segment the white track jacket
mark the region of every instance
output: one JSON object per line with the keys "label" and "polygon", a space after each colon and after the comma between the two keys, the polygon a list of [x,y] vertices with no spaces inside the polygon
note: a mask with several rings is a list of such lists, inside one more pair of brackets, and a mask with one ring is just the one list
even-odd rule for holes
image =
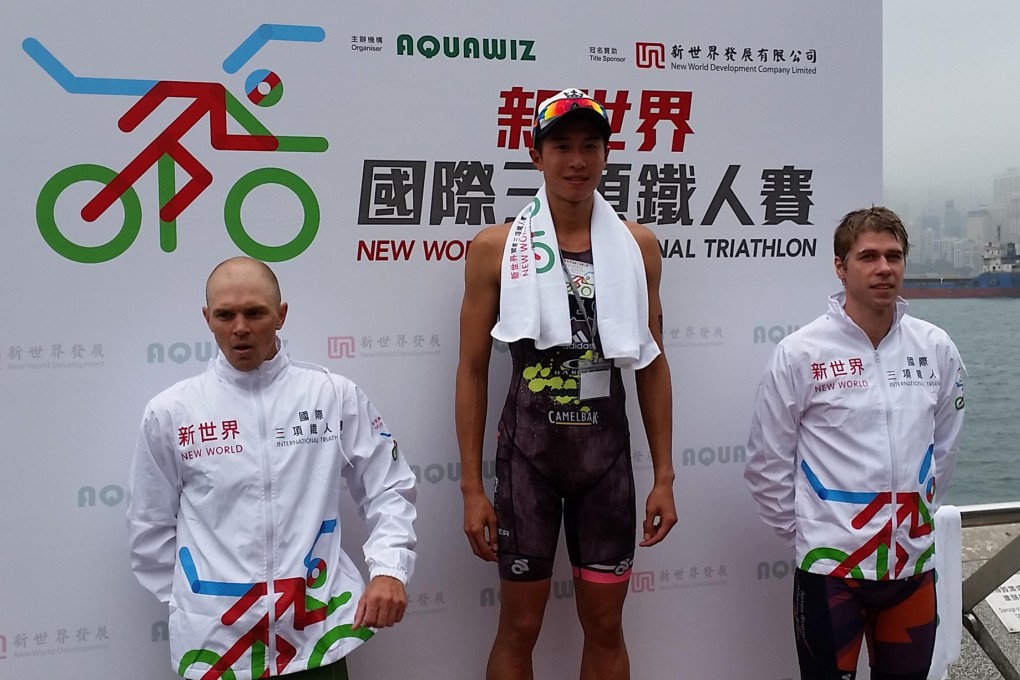
{"label": "white track jacket", "polygon": [[320,367],[293,362],[282,351],[254,371],[239,372],[218,354],[203,374],[183,381],[156,396],[146,407],[128,481],[128,517],[133,569],[140,583],[168,606],[171,655],[174,670],[188,678],[200,678],[210,670],[229,671],[239,680],[290,673],[335,662],[372,635],[371,629],[350,630],[365,581],[341,546],[341,497],[350,492],[370,533],[363,547],[370,577],[390,575],[406,583],[414,568],[415,479],[380,415],[357,385]]}
{"label": "white track jacket", "polygon": [[875,350],[865,333],[843,312],[844,293],[831,295],[828,312],[780,342],[758,387],[748,443],[749,456],[744,476],[764,522],[795,546],[798,567],[814,573],[873,580],[907,577],[934,568],[934,515],[954,472],[964,411],[963,364],[952,339],[940,328],[905,314],[906,302],[899,300],[892,329]]}

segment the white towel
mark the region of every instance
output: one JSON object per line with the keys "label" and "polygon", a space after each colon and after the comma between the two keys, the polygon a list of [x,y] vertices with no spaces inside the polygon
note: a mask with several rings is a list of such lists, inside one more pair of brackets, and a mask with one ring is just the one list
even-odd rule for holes
{"label": "white towel", "polygon": [[938,621],[932,665],[928,676],[929,680],[944,680],[948,673],[948,666],[959,658],[961,650],[962,624],[962,535],[960,510],[954,506],[942,505],[935,515],[935,546],[936,594]]}
{"label": "white towel", "polygon": [[[525,338],[533,339],[538,349],[570,344],[571,328],[568,303],[569,288],[559,261],[559,249],[543,183],[532,203],[523,209],[513,223],[505,245],[502,264],[499,320],[490,333],[494,338],[509,343]],[[648,328],[648,304],[646,275],[640,250],[629,229],[600,194],[595,191],[591,227],[591,242],[597,302],[597,332],[603,354],[621,368],[639,369],[648,365],[660,352]]]}

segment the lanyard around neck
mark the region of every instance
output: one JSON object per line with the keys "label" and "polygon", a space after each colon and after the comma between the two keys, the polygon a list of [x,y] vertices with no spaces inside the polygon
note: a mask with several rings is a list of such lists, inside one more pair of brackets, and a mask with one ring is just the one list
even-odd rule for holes
{"label": "lanyard around neck", "polygon": [[[566,281],[583,316],[589,331],[592,344],[597,348],[597,319],[589,316],[578,288],[568,270],[565,263],[566,259],[563,254],[563,250],[559,250],[561,266]],[[594,317],[597,317],[597,311],[593,311]]]}

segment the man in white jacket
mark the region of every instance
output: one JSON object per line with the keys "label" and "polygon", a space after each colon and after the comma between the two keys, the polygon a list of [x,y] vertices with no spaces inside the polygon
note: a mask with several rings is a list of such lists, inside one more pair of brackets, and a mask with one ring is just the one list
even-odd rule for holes
{"label": "man in white jacket", "polygon": [[846,214],[834,232],[835,272],[846,290],[831,296],[828,312],[780,342],[758,387],[749,438],[746,479],[762,519],[795,548],[798,568],[794,580],[794,627],[802,679],[853,680],[864,634],[868,639],[873,680],[925,680],[932,659],[936,622],[934,578],[934,516],[954,471],[964,407],[961,357],[948,335],[938,327],[905,314],[906,302],[899,297],[909,245],[901,220],[887,208],[875,207]]}
{"label": "man in white jacket", "polygon": [[[281,675],[303,680],[346,679],[345,655],[380,629],[401,621],[406,605],[405,586],[414,568],[415,479],[383,419],[357,385],[320,367],[289,360],[276,336],[288,316],[275,275],[264,263],[248,258],[231,258],[215,268],[208,279],[203,314],[220,350],[204,373],[176,384],[152,399],[146,407],[128,481],[128,517],[133,569],[140,583],[170,607],[171,660],[175,671],[187,678],[243,680]],[[363,548],[370,578],[367,586],[341,545],[341,498],[349,491],[370,531]]]}

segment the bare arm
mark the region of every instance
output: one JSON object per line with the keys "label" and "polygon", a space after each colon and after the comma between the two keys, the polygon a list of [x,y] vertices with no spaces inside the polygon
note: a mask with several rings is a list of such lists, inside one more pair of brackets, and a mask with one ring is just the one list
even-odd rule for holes
{"label": "bare arm", "polygon": [[664,353],[662,336],[663,328],[662,307],[659,292],[662,265],[658,244],[653,233],[643,226],[627,223],[641,251],[646,273],[649,307],[649,329],[661,352],[647,367],[636,371],[636,384],[639,405],[652,459],[654,479],[646,504],[641,546],[651,546],[661,541],[678,521],[673,492],[674,473],[672,461],[672,391],[670,370]]}
{"label": "bare arm", "polygon": [[496,561],[496,518],[493,506],[485,494],[482,479],[482,453],[487,409],[488,375],[492,341],[490,332],[498,316],[500,270],[503,248],[509,229],[508,224],[484,229],[472,242],[467,257],[465,269],[465,289],[460,318],[460,353],[456,378],[455,419],[462,469],[461,488],[464,499],[464,530],[474,553],[483,560]]}

